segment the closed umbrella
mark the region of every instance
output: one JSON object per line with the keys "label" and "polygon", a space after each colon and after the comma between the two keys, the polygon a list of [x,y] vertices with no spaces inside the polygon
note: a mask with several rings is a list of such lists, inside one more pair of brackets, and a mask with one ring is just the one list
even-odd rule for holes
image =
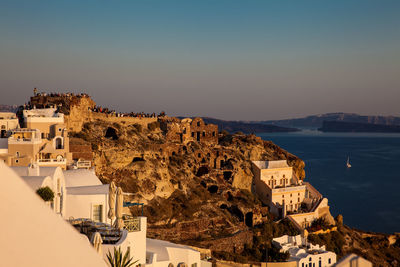
{"label": "closed umbrella", "polygon": [[111,225],[115,216],[115,211],[116,193],[116,187],[114,182],[111,182],[109,189],[109,206],[108,217],[111,221]]}
{"label": "closed umbrella", "polygon": [[92,238],[91,242],[93,245],[96,251],[101,255],[102,255],[102,244],[103,242],[101,236],[99,232],[96,232],[92,235],[91,240]]}
{"label": "closed umbrella", "polygon": [[119,187],[118,187],[116,195],[116,220],[115,225],[118,229],[122,229],[124,227],[124,223],[122,219],[123,203],[123,193],[121,188]]}

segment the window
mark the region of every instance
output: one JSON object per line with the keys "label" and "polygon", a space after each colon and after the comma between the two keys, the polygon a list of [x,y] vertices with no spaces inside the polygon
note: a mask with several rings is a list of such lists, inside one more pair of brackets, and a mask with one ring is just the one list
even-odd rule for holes
{"label": "window", "polygon": [[192,132],[191,135],[191,137],[194,137],[194,134],[196,133]]}
{"label": "window", "polygon": [[204,133],[203,131],[202,136],[205,137],[205,132]]}
{"label": "window", "polygon": [[103,206],[104,205],[93,205],[92,212],[92,217],[93,221],[98,222],[102,222]]}
{"label": "window", "polygon": [[290,194],[290,197],[292,197],[292,194]]}
{"label": "window", "polygon": [[331,263],[331,259],[329,257],[328,262],[330,265]]}
{"label": "window", "polygon": [[20,154],[17,150],[16,155],[18,157],[20,157]]}
{"label": "window", "polygon": [[302,267],[304,267],[304,263],[302,263]]}
{"label": "window", "polygon": [[58,131],[61,132],[62,130],[63,129],[59,128]]}
{"label": "window", "polygon": [[300,202],[300,198],[298,198],[298,202]]}
{"label": "window", "polygon": [[198,121],[197,124],[197,126],[200,126],[200,121]]}
{"label": "window", "polygon": [[56,142],[55,146],[56,144],[56,149],[63,149],[62,138],[58,138],[54,141]]}
{"label": "window", "polygon": [[214,133],[213,131],[212,136],[215,137],[215,132]]}
{"label": "window", "polygon": [[197,263],[193,263],[192,265],[191,263],[191,267],[197,267]]}
{"label": "window", "polygon": [[282,195],[282,199],[283,198],[286,196]]}
{"label": "window", "polygon": [[17,159],[16,158],[15,163],[18,163],[20,161]]}

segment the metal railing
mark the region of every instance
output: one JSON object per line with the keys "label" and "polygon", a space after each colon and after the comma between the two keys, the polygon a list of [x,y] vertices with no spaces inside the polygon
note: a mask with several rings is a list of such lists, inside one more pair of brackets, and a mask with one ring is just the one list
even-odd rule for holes
{"label": "metal railing", "polygon": [[139,218],[135,218],[131,217],[133,218],[128,218],[124,219],[124,229],[128,231],[129,232],[136,232],[141,230],[140,220]]}
{"label": "metal railing", "polygon": [[81,160],[76,162],[76,166],[78,169],[81,168],[91,168],[91,161],[85,161]]}
{"label": "metal railing", "polygon": [[66,163],[66,159],[64,158],[60,160],[58,159],[39,159],[38,158],[37,163],[64,163],[62,164]]}

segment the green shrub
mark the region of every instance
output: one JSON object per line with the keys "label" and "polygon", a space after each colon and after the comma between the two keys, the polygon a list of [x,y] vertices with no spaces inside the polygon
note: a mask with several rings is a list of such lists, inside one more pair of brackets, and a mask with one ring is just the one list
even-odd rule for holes
{"label": "green shrub", "polygon": [[130,257],[130,252],[129,248],[125,253],[122,252],[121,247],[117,247],[119,248],[117,250],[114,246],[114,251],[113,256],[110,251],[108,251],[107,256],[108,261],[111,267],[129,267],[135,264],[138,261],[133,261],[133,259],[134,258]]}
{"label": "green shrub", "polygon": [[38,189],[37,189],[36,193],[45,201],[52,201],[54,198],[54,193],[47,185],[46,187],[42,187]]}

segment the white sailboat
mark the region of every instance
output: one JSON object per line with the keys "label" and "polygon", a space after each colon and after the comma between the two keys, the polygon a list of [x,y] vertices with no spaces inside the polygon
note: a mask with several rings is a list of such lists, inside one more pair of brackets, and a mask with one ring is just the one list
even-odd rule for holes
{"label": "white sailboat", "polygon": [[346,164],[347,168],[351,168],[352,167],[349,161],[349,157],[348,156],[347,163]]}

